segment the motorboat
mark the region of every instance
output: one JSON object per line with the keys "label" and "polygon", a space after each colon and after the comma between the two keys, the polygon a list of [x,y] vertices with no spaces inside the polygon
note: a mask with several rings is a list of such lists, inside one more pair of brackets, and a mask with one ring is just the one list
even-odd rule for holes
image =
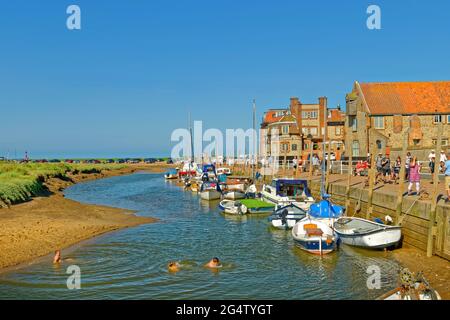
{"label": "motorboat", "polygon": [[170,180],[177,179],[178,177],[178,171],[175,169],[170,169],[170,170],[166,172],[164,176],[166,180]]}
{"label": "motorboat", "polygon": [[224,212],[228,214],[239,215],[243,215],[247,213],[248,211],[247,207],[245,205],[238,201],[228,200],[222,200],[219,204],[219,208]]}
{"label": "motorboat", "polygon": [[200,196],[203,200],[207,200],[208,201],[220,199],[222,195],[222,191],[221,191],[219,183],[215,181],[206,181],[202,183],[200,190]]}
{"label": "motorboat", "polygon": [[261,193],[262,200],[272,203],[276,205],[284,206],[293,203],[304,210],[308,210],[309,208],[315,201],[310,192],[306,180],[286,178],[280,179],[274,179],[270,185],[263,185]]}
{"label": "motorboat", "polygon": [[331,227],[327,223],[307,216],[303,219],[297,222],[292,229],[292,235],[297,246],[303,250],[313,254],[324,255],[333,252],[337,247],[338,240],[336,235]]}
{"label": "motorboat", "polygon": [[293,228],[296,223],[306,217],[307,213],[305,210],[292,203],[285,206],[277,207],[274,212],[269,218],[269,220],[274,228],[281,229],[285,229],[285,230]]}

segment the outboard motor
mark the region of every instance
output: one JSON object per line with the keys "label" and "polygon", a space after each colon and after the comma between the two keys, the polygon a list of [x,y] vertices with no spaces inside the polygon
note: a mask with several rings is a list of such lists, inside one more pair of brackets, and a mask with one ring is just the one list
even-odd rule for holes
{"label": "outboard motor", "polygon": [[287,225],[287,220],[288,210],[286,209],[284,209],[280,214],[281,221],[283,225]]}

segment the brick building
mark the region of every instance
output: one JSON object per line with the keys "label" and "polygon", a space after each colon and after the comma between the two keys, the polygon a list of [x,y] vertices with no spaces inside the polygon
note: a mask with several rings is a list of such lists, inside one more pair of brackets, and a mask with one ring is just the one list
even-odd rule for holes
{"label": "brick building", "polygon": [[[290,160],[301,157],[304,159],[309,155],[311,143],[315,154],[321,152],[323,137],[325,130],[325,112],[327,109],[327,97],[320,97],[317,104],[303,104],[295,97],[290,99],[290,104],[288,108],[270,109],[264,113],[260,134],[260,155],[263,157],[278,156]],[[328,109],[328,114],[326,119],[328,127],[327,131],[328,135],[327,141],[331,138],[332,151],[341,150],[343,143],[344,135],[343,131],[345,119],[345,115],[338,109]]]}
{"label": "brick building", "polygon": [[435,148],[437,137],[437,123],[443,122],[444,126],[443,145],[444,150],[449,147],[450,131],[450,81],[439,81],[437,82],[405,82],[383,83],[361,83],[355,82],[351,93],[346,95],[346,136],[347,150],[352,150],[353,156],[366,156],[370,151],[370,143],[374,140],[378,152],[387,153],[396,152],[401,149],[406,129],[410,128],[408,132],[408,149],[417,151],[422,155]]}

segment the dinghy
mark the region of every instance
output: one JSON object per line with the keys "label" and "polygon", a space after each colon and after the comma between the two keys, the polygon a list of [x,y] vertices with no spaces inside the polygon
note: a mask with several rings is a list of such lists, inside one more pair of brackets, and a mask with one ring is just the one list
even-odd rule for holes
{"label": "dinghy", "polygon": [[294,204],[289,204],[289,205],[276,208],[275,212],[268,218],[274,228],[281,229],[285,229],[285,230],[293,228],[296,223],[306,217],[307,212],[303,209]]}
{"label": "dinghy", "polygon": [[258,199],[243,199],[239,201],[246,206],[249,214],[268,214],[273,212],[275,208],[275,205]]}
{"label": "dinghy", "polygon": [[226,200],[222,200],[219,204],[219,208],[224,212],[228,214],[239,215],[243,215],[247,213],[248,211],[247,207],[240,202],[238,201]]}
{"label": "dinghy", "polygon": [[229,200],[233,200],[244,199],[246,194],[245,193],[245,192],[238,190],[232,190],[224,192],[224,198]]}
{"label": "dinghy", "polygon": [[205,181],[201,186],[200,192],[200,196],[203,200],[207,200],[208,201],[220,199],[222,194],[220,187],[218,183],[214,181]]}
{"label": "dinghy", "polygon": [[178,177],[178,173],[176,169],[172,169],[167,172],[166,172],[164,176],[166,180],[168,180],[177,179]]}
{"label": "dinghy", "polygon": [[297,246],[310,253],[321,255],[330,253],[336,249],[337,245],[337,238],[333,230],[325,222],[307,217],[296,223],[292,230],[292,235]]}
{"label": "dinghy", "polygon": [[343,243],[354,246],[375,249],[380,249],[394,246],[399,243],[401,236],[401,226],[391,226],[356,217],[343,217],[335,220],[334,227],[335,231]]}

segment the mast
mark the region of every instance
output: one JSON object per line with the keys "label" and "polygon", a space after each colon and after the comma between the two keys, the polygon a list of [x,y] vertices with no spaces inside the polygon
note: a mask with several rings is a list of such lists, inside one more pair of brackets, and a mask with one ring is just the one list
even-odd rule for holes
{"label": "mast", "polygon": [[189,177],[191,177],[191,171],[192,171],[191,167],[191,163],[194,162],[195,158],[194,155],[193,138],[192,128],[191,121],[191,115],[189,111],[188,118],[189,126],[188,124],[190,134],[191,152],[191,157],[189,160]]}
{"label": "mast", "polygon": [[323,153],[322,160],[322,168],[321,187],[321,194],[322,198],[326,191],[325,188],[325,173],[326,169],[325,152],[326,146],[327,126],[327,112],[328,114],[327,105],[327,101],[325,98],[324,111],[324,125],[323,142],[323,146],[322,155]]}
{"label": "mast", "polygon": [[256,159],[257,159],[256,152],[256,102],[254,98],[253,101],[253,133],[252,131],[253,137],[253,157],[251,165],[252,165],[252,179],[254,183],[255,181],[255,166],[257,162]]}

